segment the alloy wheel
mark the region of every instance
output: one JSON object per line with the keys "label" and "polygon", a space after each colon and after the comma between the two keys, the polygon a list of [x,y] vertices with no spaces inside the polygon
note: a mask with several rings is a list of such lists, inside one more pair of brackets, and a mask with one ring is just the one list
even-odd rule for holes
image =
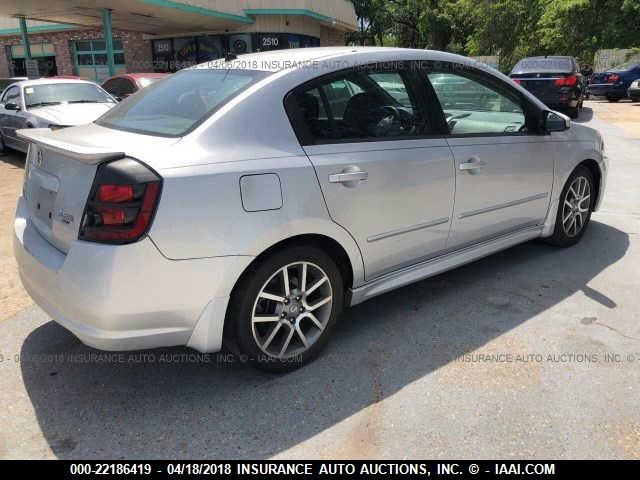
{"label": "alloy wheel", "polygon": [[319,339],[326,327],[331,316],[333,297],[332,287],[328,275],[316,264],[304,260],[286,265],[274,272],[261,288],[253,305],[251,322],[253,337],[260,350],[271,358],[288,359],[305,352]]}
{"label": "alloy wheel", "polygon": [[574,237],[581,232],[588,218],[591,201],[591,193],[589,180],[583,176],[578,176],[573,181],[566,192],[562,212],[562,223],[565,234],[569,237]]}

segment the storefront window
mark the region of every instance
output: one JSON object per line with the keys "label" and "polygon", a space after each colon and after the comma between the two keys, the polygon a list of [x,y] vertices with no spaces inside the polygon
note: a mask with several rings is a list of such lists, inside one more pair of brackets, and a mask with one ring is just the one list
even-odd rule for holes
{"label": "storefront window", "polygon": [[160,72],[172,72],[207,61],[219,58],[223,55],[223,42],[221,36],[206,35],[195,37],[182,37],[170,39],[153,40],[153,54],[154,70]]}
{"label": "storefront window", "polygon": [[[41,76],[45,77],[57,75],[57,69],[55,57],[55,52],[53,44],[49,43],[32,43],[30,47],[32,58],[38,61],[38,71]],[[25,61],[25,50],[24,45],[7,46],[7,53],[9,61],[11,76],[27,76]]]}
{"label": "storefront window", "polygon": [[[75,67],[76,74],[83,78],[99,82],[101,82],[110,76],[108,66],[106,47],[105,39],[96,39],[92,40],[73,41]],[[126,72],[126,68],[122,40],[118,39],[113,39],[114,57],[114,61],[117,74]]]}
{"label": "storefront window", "polygon": [[238,54],[292,48],[300,48],[320,46],[319,38],[306,35],[282,33],[240,33],[224,35],[206,35],[194,37],[182,37],[153,40],[152,45],[154,70],[158,72],[173,72],[194,65],[222,57],[226,51]]}

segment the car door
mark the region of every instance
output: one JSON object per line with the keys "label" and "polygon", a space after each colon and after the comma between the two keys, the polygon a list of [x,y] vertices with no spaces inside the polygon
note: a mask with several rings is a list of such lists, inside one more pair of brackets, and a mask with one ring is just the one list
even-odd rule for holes
{"label": "car door", "polygon": [[370,279],[436,255],[444,250],[450,226],[454,192],[453,158],[444,138],[433,135],[433,122],[425,108],[422,89],[416,73],[403,68],[371,66],[354,70],[348,70],[322,77],[296,90],[287,100],[287,109],[299,139],[315,170],[332,219],[351,234],[360,248],[365,263],[365,278]]}
{"label": "car door", "polygon": [[9,91],[9,88],[4,89],[0,98],[0,133],[4,138],[6,125],[9,119],[9,111],[5,109],[6,98]]}
{"label": "car door", "polygon": [[[2,99],[2,118],[0,126],[5,144],[13,148],[20,146],[23,142],[18,140],[15,132],[20,122],[19,114],[21,113],[24,107],[19,86],[11,86],[6,90]],[[20,110],[7,110],[6,105],[10,103],[20,106]]]}
{"label": "car door", "polygon": [[485,72],[462,65],[444,64],[435,69],[427,69],[426,74],[438,98],[448,130],[447,140],[455,160],[456,189],[452,228],[446,248],[453,250],[541,224],[544,220],[549,206],[554,170],[553,145],[540,131],[535,109],[517,89],[500,79]]}

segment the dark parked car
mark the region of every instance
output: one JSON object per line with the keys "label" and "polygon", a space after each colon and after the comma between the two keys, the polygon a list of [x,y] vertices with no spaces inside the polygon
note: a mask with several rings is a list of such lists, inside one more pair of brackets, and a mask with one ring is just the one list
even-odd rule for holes
{"label": "dark parked car", "polygon": [[132,73],[128,74],[122,74],[109,78],[102,83],[102,88],[118,99],[121,100],[141,89],[161,79],[165,78],[168,74],[164,73]]}
{"label": "dark parked car", "polygon": [[628,62],[601,73],[596,73],[592,75],[589,89],[592,96],[604,96],[611,102],[615,102],[627,97],[628,91],[631,85],[635,80],[640,79],[640,62],[637,61],[633,62]]}
{"label": "dark parked car", "polygon": [[553,109],[565,111],[572,118],[577,118],[584,98],[585,86],[579,66],[575,58],[567,56],[527,57],[519,61],[512,70],[510,77],[537,97],[548,106]]}

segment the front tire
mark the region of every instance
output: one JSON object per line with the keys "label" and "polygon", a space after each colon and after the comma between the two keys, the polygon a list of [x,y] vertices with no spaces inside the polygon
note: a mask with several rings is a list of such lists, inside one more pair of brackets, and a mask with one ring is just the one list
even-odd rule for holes
{"label": "front tire", "polygon": [[555,227],[553,235],[545,240],[549,243],[563,247],[568,247],[574,245],[580,241],[589,223],[595,200],[595,185],[593,176],[590,170],[583,166],[578,166],[572,173],[566,183],[561,194],[556,219]]}
{"label": "front tire", "polygon": [[312,360],[326,344],[343,305],[344,287],[340,272],[332,258],[319,248],[310,245],[283,249],[271,254],[252,267],[234,289],[227,318],[228,326],[227,334],[232,336],[241,356],[258,368],[274,372],[283,372],[296,369]]}

